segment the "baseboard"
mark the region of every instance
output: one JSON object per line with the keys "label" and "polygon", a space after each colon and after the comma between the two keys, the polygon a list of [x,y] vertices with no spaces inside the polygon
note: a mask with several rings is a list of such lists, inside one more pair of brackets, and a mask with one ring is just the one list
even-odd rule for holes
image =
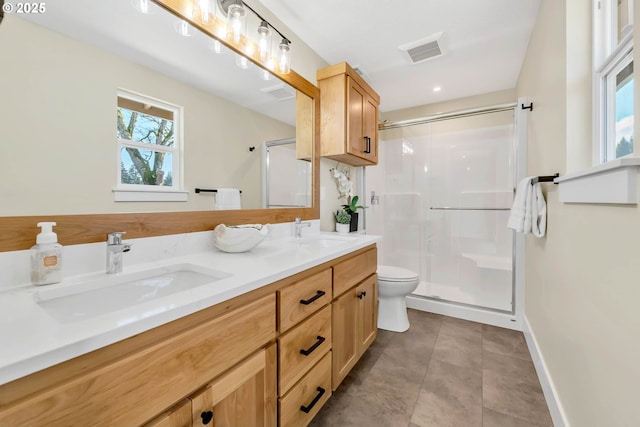
{"label": "baseboard", "polygon": [[523,323],[523,331],[527,345],[533,361],[539,381],[541,385],[546,402],[550,412],[554,427],[570,427],[560,401],[558,398],[558,394],[551,377],[548,372],[546,364],[538,346],[536,339],[526,316],[524,314]]}

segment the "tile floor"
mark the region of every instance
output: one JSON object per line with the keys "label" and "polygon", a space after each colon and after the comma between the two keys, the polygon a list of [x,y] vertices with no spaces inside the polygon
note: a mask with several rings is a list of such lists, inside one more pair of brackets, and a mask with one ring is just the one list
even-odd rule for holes
{"label": "tile floor", "polygon": [[312,422],[311,427],[329,426],[404,427],[457,427],[472,426],[497,427],[552,426],[552,422],[522,333],[505,329],[409,309],[410,330],[401,334],[380,330],[377,339]]}

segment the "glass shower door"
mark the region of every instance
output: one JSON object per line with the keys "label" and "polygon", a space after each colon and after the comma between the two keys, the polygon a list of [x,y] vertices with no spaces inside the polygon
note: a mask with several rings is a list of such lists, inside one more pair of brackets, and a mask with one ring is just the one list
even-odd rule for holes
{"label": "glass shower door", "polygon": [[429,189],[423,194],[426,223],[423,253],[426,259],[423,279],[415,294],[448,301],[503,311],[512,312],[513,290],[513,234],[506,226],[513,197],[513,119],[511,114],[503,112],[430,124],[427,166],[429,170]]}

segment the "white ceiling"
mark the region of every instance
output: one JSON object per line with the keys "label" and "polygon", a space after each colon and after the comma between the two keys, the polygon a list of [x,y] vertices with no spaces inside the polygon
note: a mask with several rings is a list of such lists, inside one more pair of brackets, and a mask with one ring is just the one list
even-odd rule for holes
{"label": "white ceiling", "polygon": [[[366,79],[381,96],[381,111],[390,111],[515,87],[535,19],[540,0],[380,0],[250,0],[261,2],[298,36],[330,64],[346,61],[364,71]],[[55,7],[48,7],[46,14],[20,15],[28,20],[112,52],[177,79],[288,123],[295,122],[295,100],[277,101],[260,90],[281,84],[280,80],[260,81],[257,69],[242,71],[235,67],[235,54],[216,55],[211,52],[209,39],[200,34],[185,38],[178,35],[173,28],[176,18],[153,5],[153,15],[143,15],[133,9],[131,0],[56,0]],[[440,41],[445,55],[412,65],[398,47],[440,32],[444,33]],[[439,92],[432,91],[435,85],[443,89]],[[295,43],[291,49],[295,56]]]}
{"label": "white ceiling", "polygon": [[[501,90],[515,87],[537,14],[539,0],[340,0],[259,0],[298,36],[330,64],[345,61],[366,71],[365,78],[381,96],[381,111],[389,111]],[[441,42],[445,55],[412,65],[398,47],[440,32],[444,33]],[[442,87],[440,92],[432,91],[435,86]]]}

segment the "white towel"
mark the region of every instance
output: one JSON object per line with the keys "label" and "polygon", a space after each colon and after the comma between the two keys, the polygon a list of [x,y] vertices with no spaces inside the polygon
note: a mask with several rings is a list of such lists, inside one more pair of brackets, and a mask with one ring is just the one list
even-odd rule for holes
{"label": "white towel", "polygon": [[527,177],[520,181],[516,190],[516,194],[509,218],[507,227],[526,234],[532,233],[537,237],[544,237],[546,229],[546,203],[542,194],[540,183],[530,184],[535,177]]}
{"label": "white towel", "polygon": [[236,188],[218,188],[216,193],[215,210],[234,210],[241,209],[240,191]]}

